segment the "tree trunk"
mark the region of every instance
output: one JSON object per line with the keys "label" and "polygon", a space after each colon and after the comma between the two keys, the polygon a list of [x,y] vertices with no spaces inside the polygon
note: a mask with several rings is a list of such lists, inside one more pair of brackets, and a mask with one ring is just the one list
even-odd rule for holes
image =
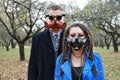
{"label": "tree trunk", "polygon": [[110,44],[112,39],[110,39],[110,40],[105,37],[105,44],[108,50],[110,48]]}
{"label": "tree trunk", "polygon": [[14,49],[15,48],[15,44],[13,38],[11,41],[11,48]]}
{"label": "tree trunk", "polygon": [[114,52],[118,52],[118,46],[116,42],[117,41],[113,41],[113,44]]}
{"label": "tree trunk", "polygon": [[4,46],[6,47],[6,51],[9,51],[9,45]]}
{"label": "tree trunk", "polygon": [[95,41],[94,44],[95,47],[98,47],[98,41]]}
{"label": "tree trunk", "polygon": [[114,52],[118,52],[118,45],[115,39],[115,38],[114,34],[112,37],[113,41],[113,44]]}
{"label": "tree trunk", "polygon": [[4,45],[2,43],[2,47],[4,50]]}
{"label": "tree trunk", "polygon": [[110,47],[110,45],[108,44],[106,44],[108,50]]}
{"label": "tree trunk", "polygon": [[25,56],[24,47],[24,43],[19,43],[19,51],[20,57],[20,61],[24,61],[25,60]]}

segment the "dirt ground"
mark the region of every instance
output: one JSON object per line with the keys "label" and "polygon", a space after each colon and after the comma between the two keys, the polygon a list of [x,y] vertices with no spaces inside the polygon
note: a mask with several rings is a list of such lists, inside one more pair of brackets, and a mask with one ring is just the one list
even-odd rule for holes
{"label": "dirt ground", "polygon": [[14,61],[16,60],[12,61],[10,60],[8,61],[3,61],[1,62],[0,60],[0,80],[27,80],[27,70],[28,64],[28,60],[22,61],[23,62],[19,61]]}

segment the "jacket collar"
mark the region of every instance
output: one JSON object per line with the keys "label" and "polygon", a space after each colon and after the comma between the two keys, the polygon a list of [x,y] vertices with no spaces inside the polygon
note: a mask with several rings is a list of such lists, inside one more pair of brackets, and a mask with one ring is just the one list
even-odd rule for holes
{"label": "jacket collar", "polygon": [[64,73],[65,74],[66,74],[69,79],[70,80],[72,80],[71,69],[71,65],[70,61],[66,60],[68,61],[66,61],[62,64],[61,68]]}
{"label": "jacket collar", "polygon": [[87,59],[85,59],[84,63],[85,61],[84,65],[85,63],[84,67],[83,72],[83,77],[85,80],[86,75],[91,71],[92,71],[92,67],[94,63],[94,62],[89,59],[88,57]]}
{"label": "jacket collar", "polygon": [[[86,50],[84,61],[85,63],[83,71],[83,75],[82,76],[84,80],[86,76],[92,69],[92,65],[93,67],[94,62],[89,59],[89,55],[87,51]],[[70,58],[69,60],[69,55],[66,55],[66,61],[62,64],[61,68],[62,70],[67,76],[70,80],[72,80],[71,67]]]}
{"label": "jacket collar", "polygon": [[92,71],[92,67],[94,63],[95,62],[89,59],[89,54],[87,50],[85,49],[84,48],[85,52],[84,63],[85,64],[84,67],[83,72],[83,76],[82,74],[83,79],[85,79],[87,74],[91,71]]}

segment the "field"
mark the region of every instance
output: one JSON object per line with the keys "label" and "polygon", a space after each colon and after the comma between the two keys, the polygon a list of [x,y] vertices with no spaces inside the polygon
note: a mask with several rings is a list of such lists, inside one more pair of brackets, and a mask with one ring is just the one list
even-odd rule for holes
{"label": "field", "polygon": [[[25,47],[25,54],[26,58],[24,62],[23,60],[22,63],[19,59],[19,54],[18,50],[19,52],[18,48],[14,49],[9,49],[11,50],[7,52],[5,49],[0,48],[0,80],[27,80],[27,75],[28,63],[29,59],[30,49],[29,47]],[[101,57],[102,55],[103,64],[105,71],[105,76],[106,80],[120,80],[120,52],[116,53],[115,54],[112,48],[109,49],[111,50],[108,50],[105,48],[102,49],[102,48],[95,47],[94,50],[100,53]]]}

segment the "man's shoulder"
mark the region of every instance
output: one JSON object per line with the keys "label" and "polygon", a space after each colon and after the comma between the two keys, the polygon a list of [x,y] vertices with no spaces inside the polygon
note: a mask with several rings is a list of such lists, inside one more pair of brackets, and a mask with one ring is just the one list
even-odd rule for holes
{"label": "man's shoulder", "polygon": [[40,37],[47,35],[49,31],[47,30],[45,30],[34,34],[33,36]]}

